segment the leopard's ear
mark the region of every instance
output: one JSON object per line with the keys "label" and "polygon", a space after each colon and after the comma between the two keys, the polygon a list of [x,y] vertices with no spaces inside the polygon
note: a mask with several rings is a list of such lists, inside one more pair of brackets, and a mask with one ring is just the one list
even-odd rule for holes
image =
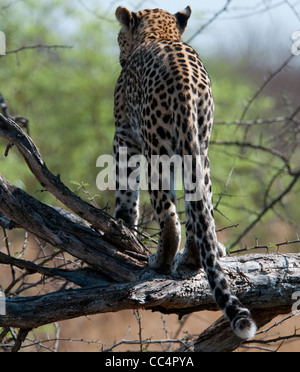
{"label": "leopard's ear", "polygon": [[175,14],[175,16],[177,19],[180,31],[182,33],[184,32],[187,25],[189,19],[192,13],[190,6],[189,6],[184,9],[184,10],[179,12]]}
{"label": "leopard's ear", "polygon": [[119,6],[116,11],[116,17],[117,19],[123,27],[124,26],[130,29],[130,26],[134,27],[136,23],[137,19],[137,14],[124,7],[120,6]]}

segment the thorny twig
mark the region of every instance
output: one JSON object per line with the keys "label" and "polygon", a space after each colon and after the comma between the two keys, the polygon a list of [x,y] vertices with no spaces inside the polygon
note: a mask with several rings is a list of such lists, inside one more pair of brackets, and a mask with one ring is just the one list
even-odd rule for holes
{"label": "thorny twig", "polygon": [[254,102],[272,80],[288,65],[295,56],[296,55],[291,54],[276,70],[272,72],[260,87],[249,101],[242,114],[240,121],[243,122],[250,108]]}
{"label": "thorny twig", "polygon": [[[288,65],[295,56],[295,55],[291,54],[282,64],[282,65],[269,75],[269,76],[260,87],[249,101],[244,110],[241,117],[240,121],[243,122],[250,108],[259,96],[273,79]],[[244,138],[243,142],[246,143],[249,130],[250,126],[247,126],[245,131]]]}
{"label": "thorny twig", "polygon": [[24,46],[20,47],[14,50],[6,51],[6,55],[12,54],[16,54],[20,52],[25,50],[40,49],[49,49],[47,50],[54,49],[70,49],[74,47],[70,45],[54,45],[36,44],[38,45]]}
{"label": "thorny twig", "polygon": [[235,251],[230,251],[230,254],[237,254],[245,252],[247,252],[260,249],[267,249],[269,253],[269,249],[275,248],[279,249],[281,247],[290,245],[299,244],[300,242],[300,240],[295,240],[293,241],[288,241],[280,243],[270,244],[265,245],[267,244],[262,245],[256,244],[255,246],[251,247],[246,247],[241,249],[233,250]]}
{"label": "thorny twig", "polygon": [[[295,339],[300,338],[300,334],[297,333],[298,330],[296,328],[294,334],[289,335],[285,336],[281,336],[268,339],[258,339],[246,341],[245,344],[248,345],[260,344],[267,345],[274,343],[290,341],[291,340],[295,341]],[[282,343],[281,343],[280,347],[284,344]]]}
{"label": "thorny twig", "polygon": [[193,39],[199,35],[205,29],[210,25],[223,13],[227,11],[232,0],[226,0],[226,2],[224,6],[217,12],[216,12],[212,18],[208,20],[205,24],[201,26],[201,28],[196,31],[188,40],[187,43],[191,43]]}
{"label": "thorny twig", "polygon": [[300,171],[297,172],[299,173],[295,173],[291,182],[285,189],[282,193],[275,198],[259,213],[257,217],[240,235],[230,246],[230,250],[239,243],[248,232],[253,229],[253,228],[263,217],[267,212],[271,209],[287,195],[288,195],[297,183],[300,177]]}

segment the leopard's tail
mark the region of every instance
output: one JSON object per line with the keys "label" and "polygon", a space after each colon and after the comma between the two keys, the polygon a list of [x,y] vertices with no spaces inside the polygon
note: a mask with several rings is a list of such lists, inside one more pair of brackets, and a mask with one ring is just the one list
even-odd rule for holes
{"label": "leopard's tail", "polygon": [[207,262],[212,258],[206,260],[206,274],[215,300],[218,305],[230,322],[233,330],[237,336],[243,339],[251,339],[256,335],[257,328],[249,310],[243,306],[236,296],[232,294],[226,277],[217,260],[216,261],[214,266],[208,266]]}
{"label": "leopard's tail", "polygon": [[185,262],[189,265],[189,262],[198,266],[201,262],[206,274],[212,293],[217,304],[229,320],[232,328],[237,336],[243,339],[248,339],[254,337],[257,328],[249,310],[243,306],[236,296],[232,292],[226,275],[221,266],[219,246],[215,228],[210,178],[209,161],[207,153],[201,154],[200,145],[196,140],[192,141],[187,138],[185,142],[185,146],[181,148],[181,156],[189,155],[191,161],[184,164],[184,174],[192,176],[189,181],[184,179],[185,191],[185,197],[187,217],[187,231],[193,231],[193,237],[190,236],[187,240],[186,249],[187,257]]}
{"label": "leopard's tail", "polygon": [[[204,181],[200,181],[198,185],[202,183],[202,189],[198,190],[194,195],[186,191],[185,195],[187,207],[187,217],[188,223],[192,226],[195,245],[191,244],[185,249],[189,249],[188,256],[194,253],[194,262],[197,266],[201,262],[206,274],[212,293],[217,304],[229,320],[236,335],[243,339],[253,338],[257,330],[256,325],[252,318],[249,310],[244,307],[238,299],[232,292],[226,275],[221,266],[220,254],[220,250],[215,228],[215,224],[213,214],[213,206],[210,194],[205,184],[205,176]],[[196,200],[187,200],[194,198]]]}
{"label": "leopard's tail", "polygon": [[257,328],[249,310],[243,306],[237,297],[232,292],[226,275],[221,267],[217,245],[217,238],[210,242],[207,238],[207,241],[204,237],[201,243],[196,239],[196,243],[200,250],[202,259],[201,259],[212,293],[217,304],[231,323],[231,327],[237,336],[243,339],[251,339],[256,335]]}
{"label": "leopard's tail", "polygon": [[[221,266],[219,246],[215,229],[215,225],[213,215],[213,206],[208,194],[204,192],[201,199],[197,201],[186,201],[187,207],[188,220],[193,227],[195,245],[194,249],[190,247],[190,253],[194,251],[194,255],[198,258],[195,261],[197,266],[200,260],[205,271],[212,293],[217,304],[229,320],[236,335],[243,339],[253,338],[257,330],[256,325],[252,318],[249,310],[244,307],[238,299],[232,292],[226,275]],[[191,196],[191,194],[186,194],[186,197]]]}

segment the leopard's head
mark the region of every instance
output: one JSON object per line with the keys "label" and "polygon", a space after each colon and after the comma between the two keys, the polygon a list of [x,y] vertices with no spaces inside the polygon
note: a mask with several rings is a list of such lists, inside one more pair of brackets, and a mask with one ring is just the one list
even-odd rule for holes
{"label": "leopard's head", "polygon": [[182,35],[185,30],[188,21],[191,15],[191,9],[189,6],[185,9],[173,15],[164,10],[156,9],[148,9],[135,13],[126,8],[119,6],[116,11],[116,19],[121,23],[121,28],[118,39],[120,50],[120,62],[122,67],[124,67],[129,56],[133,49],[139,45],[139,44],[148,40],[159,39],[180,41]]}

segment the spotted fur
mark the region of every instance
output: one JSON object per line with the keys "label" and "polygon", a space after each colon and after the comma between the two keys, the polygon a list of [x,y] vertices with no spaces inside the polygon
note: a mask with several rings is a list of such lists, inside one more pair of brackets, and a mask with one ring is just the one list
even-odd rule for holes
{"label": "spotted fur", "polygon": [[[116,163],[117,183],[115,218],[122,219],[129,225],[136,225],[139,217],[139,191],[121,190],[120,176],[124,170],[119,167],[120,160],[119,147],[126,147],[128,159],[132,156],[144,153],[148,161],[149,175],[152,171],[150,160],[152,155],[166,155],[170,157],[175,154],[192,156],[193,162],[191,169],[193,180],[197,180],[196,166],[200,165],[203,172],[201,179],[201,197],[198,201],[186,201],[186,244],[182,253],[178,253],[181,237],[180,223],[176,210],[174,190],[164,191],[162,187],[157,190],[149,190],[152,205],[155,211],[160,228],[160,238],[157,252],[149,259],[149,266],[159,272],[170,273],[174,268],[178,270],[183,267],[204,268],[208,281],[216,302],[228,318],[236,334],[242,338],[252,338],[257,330],[250,313],[232,293],[225,274],[221,266],[220,256],[224,255],[224,247],[218,243],[214,223],[208,147],[213,123],[214,105],[209,76],[197,54],[190,46],[182,42],[181,38],[191,14],[190,6],[174,15],[159,9],[140,11],[136,13],[120,6],[115,13],[121,25],[119,36],[121,72],[115,91],[115,111],[116,131],[114,143],[114,151]],[[157,175],[161,187],[163,176],[161,172]],[[185,187],[185,196],[192,192]],[[136,169],[127,169],[128,175]]]}

